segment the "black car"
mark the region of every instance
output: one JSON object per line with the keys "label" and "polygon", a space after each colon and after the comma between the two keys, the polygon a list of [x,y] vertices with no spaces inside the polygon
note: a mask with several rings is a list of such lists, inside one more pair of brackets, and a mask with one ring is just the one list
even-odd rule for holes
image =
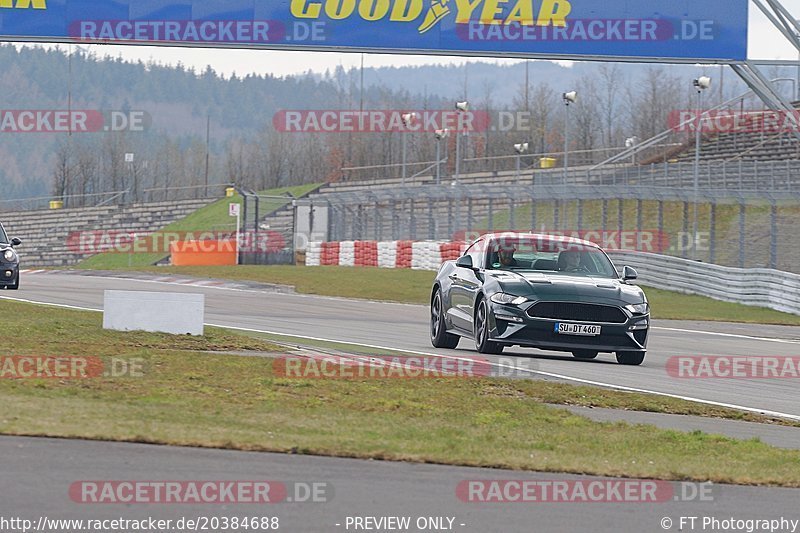
{"label": "black car", "polygon": [[19,278],[20,274],[19,259],[17,253],[12,248],[21,244],[20,239],[16,238],[9,240],[1,223],[0,225],[0,288],[15,290],[19,288]]}
{"label": "black car", "polygon": [[593,243],[577,239],[535,234],[506,233],[484,235],[472,244],[457,261],[447,261],[440,268],[431,292],[431,342],[435,348],[456,348],[461,337],[472,337],[480,353],[499,354],[507,346],[516,345],[554,351],[570,352],[578,359],[593,359],[601,352],[615,352],[618,363],[637,366],[644,360],[650,323],[649,306],[643,290],[628,282],[637,278],[635,269],[625,266],[621,277],[604,251]]}

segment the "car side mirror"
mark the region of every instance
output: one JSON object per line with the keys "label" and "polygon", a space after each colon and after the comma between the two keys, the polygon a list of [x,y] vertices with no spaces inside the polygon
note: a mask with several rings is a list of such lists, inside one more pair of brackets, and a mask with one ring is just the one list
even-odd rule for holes
{"label": "car side mirror", "polygon": [[638,274],[636,270],[632,267],[626,265],[623,267],[622,276],[623,280],[627,281],[630,280],[634,280],[638,278]]}
{"label": "car side mirror", "polygon": [[20,239],[15,237],[11,239],[11,246],[13,247],[18,246],[23,243],[22,242]]}
{"label": "car side mirror", "polygon": [[468,255],[464,255],[466,256],[459,257],[456,262],[456,266],[461,268],[474,269],[473,263],[472,261],[472,257]]}

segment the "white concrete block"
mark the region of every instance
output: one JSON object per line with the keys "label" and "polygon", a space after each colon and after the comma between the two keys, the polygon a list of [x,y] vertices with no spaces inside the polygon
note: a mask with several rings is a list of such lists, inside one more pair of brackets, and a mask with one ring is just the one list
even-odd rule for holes
{"label": "white concrete block", "polygon": [[104,293],[104,305],[103,328],[121,331],[142,331],[181,334],[204,335],[204,294],[133,291],[107,290]]}

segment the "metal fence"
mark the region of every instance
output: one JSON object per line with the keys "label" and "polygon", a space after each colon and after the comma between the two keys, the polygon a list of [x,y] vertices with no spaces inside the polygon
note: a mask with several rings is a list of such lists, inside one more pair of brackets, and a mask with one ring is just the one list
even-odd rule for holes
{"label": "metal fence", "polygon": [[240,230],[249,242],[254,243],[245,251],[240,252],[239,259],[240,264],[259,265],[292,264],[295,262],[294,231],[295,220],[293,206],[295,197],[288,192],[281,195],[269,195],[257,192],[246,188],[236,187],[237,192],[242,196],[241,209],[241,225]]}
{"label": "metal fence", "polygon": [[328,218],[326,240],[452,240],[477,232],[505,230],[651,232],[659,236],[662,247],[652,251],[716,264],[748,268],[764,267],[800,273],[800,248],[796,234],[796,224],[800,217],[800,189],[793,184],[769,191],[702,187],[696,192],[690,187],[639,185],[547,185],[539,184],[463,185],[375,188],[344,193],[320,195],[301,202],[327,206]]}
{"label": "metal fence", "polygon": [[617,266],[629,265],[637,269],[639,276],[638,281],[647,286],[692,294],[697,294],[725,301],[769,308],[789,313],[800,314],[800,275],[768,269],[743,269],[705,264],[678,258],[655,254],[614,252],[610,254]]}

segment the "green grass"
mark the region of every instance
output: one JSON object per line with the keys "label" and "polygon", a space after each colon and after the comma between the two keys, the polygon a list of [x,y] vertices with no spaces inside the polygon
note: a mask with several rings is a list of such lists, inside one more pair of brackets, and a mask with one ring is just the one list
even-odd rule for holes
{"label": "green grass", "polygon": [[[155,234],[162,234],[168,232],[206,232],[235,231],[235,221],[228,213],[228,205],[232,203],[242,204],[243,198],[237,194],[231,198],[223,198],[198,210],[184,218],[162,228]],[[140,253],[106,252],[92,256],[79,263],[78,268],[95,269],[114,269],[145,266],[152,265],[170,255],[162,252]],[[319,184],[308,184],[291,187],[274,189],[260,192],[265,195],[276,196],[288,194],[295,198],[304,196],[319,187]],[[261,217],[276,211],[292,201],[288,196],[286,200],[278,199],[262,199],[259,208]],[[139,240],[139,246],[144,247],[144,240]],[[136,243],[132,249],[136,250]]]}
{"label": "green grass", "polygon": [[[587,386],[579,386],[549,381],[537,381],[535,389],[529,391],[531,397],[548,404],[617,409],[632,411],[698,416],[800,427],[800,422],[768,416],[653,394],[634,393],[622,392],[611,389]],[[327,341],[270,333],[243,332],[243,334],[292,348],[319,348],[328,354],[332,350],[339,353],[388,357],[409,356],[407,351],[372,348],[364,345]]]}
{"label": "green grass", "polygon": [[[253,350],[265,352],[278,349],[263,341],[211,329],[205,338],[102,331],[100,314],[1,301],[0,312],[4,318],[0,333],[15,338],[14,355],[72,355],[143,358],[145,371],[138,377],[78,379],[0,379],[0,433],[84,438],[409,461],[599,475],[790,486],[800,487],[800,451],[776,449],[755,439],[743,441],[697,432],[664,431],[651,426],[596,422],[541,403],[564,397],[603,403],[602,395],[622,394],[525,380],[473,379],[359,380],[301,380],[276,376],[271,358],[215,354],[212,350]],[[655,406],[661,399],[647,400]]]}
{"label": "green grass", "polygon": [[[279,266],[232,266],[228,267],[151,267],[138,270],[213,278],[252,281],[294,286],[297,292],[302,293],[428,305],[432,282],[435,276],[434,272],[403,269],[360,268],[332,266],[312,267]],[[800,316],[764,308],[724,302],[705,297],[643,287],[650,301],[653,318],[660,319],[715,321],[786,325],[800,325]]]}

